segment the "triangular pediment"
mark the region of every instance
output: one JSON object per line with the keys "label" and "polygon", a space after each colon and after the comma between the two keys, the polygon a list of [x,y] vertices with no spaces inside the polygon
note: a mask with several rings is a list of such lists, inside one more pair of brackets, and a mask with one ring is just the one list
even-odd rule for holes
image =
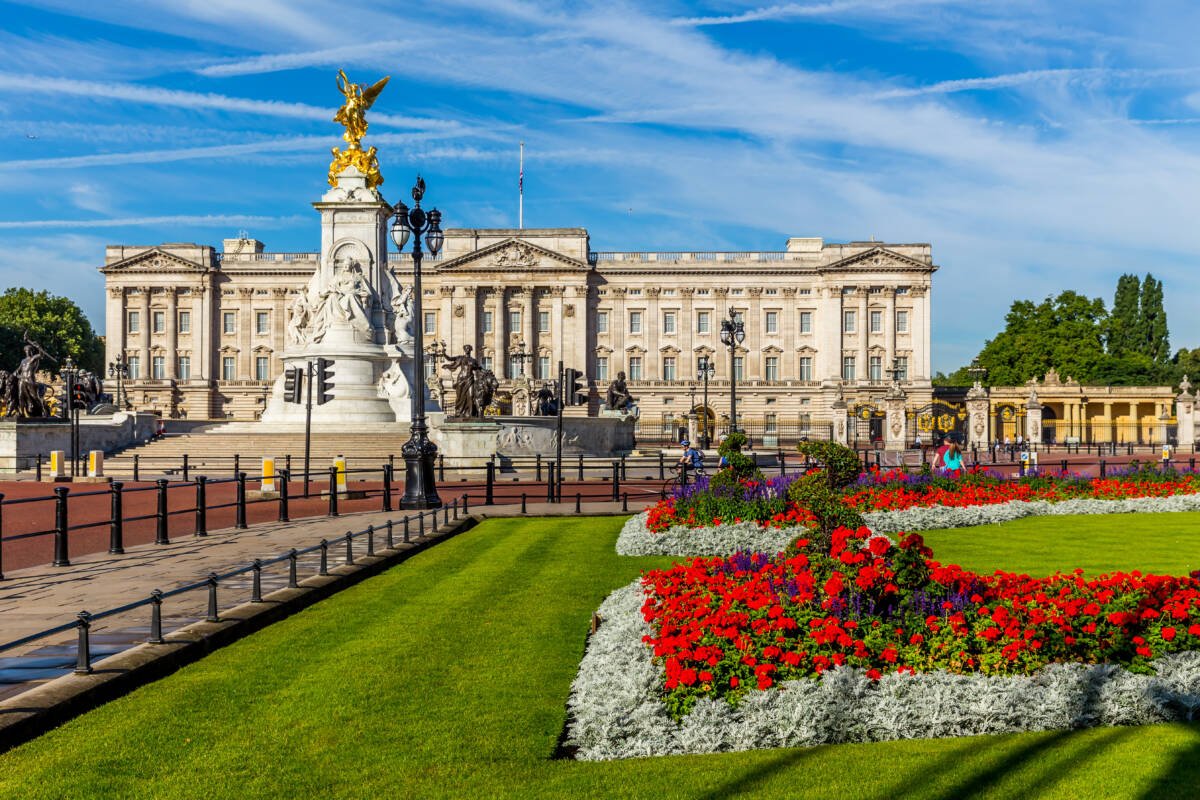
{"label": "triangular pediment", "polygon": [[591,267],[586,263],[522,239],[511,237],[504,240],[439,264],[435,267],[438,273],[482,271],[493,272],[497,270],[561,272],[565,270],[587,272]]}
{"label": "triangular pediment", "polygon": [[180,272],[208,273],[211,269],[206,265],[188,260],[159,248],[155,247],[141,253],[105,266],[99,271],[106,274],[117,273],[176,273]]}
{"label": "triangular pediment", "polygon": [[931,272],[936,270],[936,266],[909,257],[883,247],[875,247],[866,251],[832,263],[821,268],[821,271],[845,271],[849,270],[862,271],[920,271]]}

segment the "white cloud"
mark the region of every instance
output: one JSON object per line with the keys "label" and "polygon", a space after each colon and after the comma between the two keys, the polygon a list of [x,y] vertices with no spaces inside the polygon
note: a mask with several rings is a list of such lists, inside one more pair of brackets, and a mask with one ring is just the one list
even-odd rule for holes
{"label": "white cloud", "polygon": [[809,4],[791,3],[761,7],[735,14],[679,18],[672,20],[672,24],[680,26],[697,27],[820,17],[835,17],[850,14],[871,14],[923,6],[944,4],[956,0],[835,0],[831,2]]}
{"label": "white cloud", "polygon": [[79,220],[59,219],[0,221],[0,229],[54,229],[67,230],[133,227],[170,226],[222,227],[244,225],[269,226],[291,224],[310,219],[306,216],[215,215],[176,215]]}

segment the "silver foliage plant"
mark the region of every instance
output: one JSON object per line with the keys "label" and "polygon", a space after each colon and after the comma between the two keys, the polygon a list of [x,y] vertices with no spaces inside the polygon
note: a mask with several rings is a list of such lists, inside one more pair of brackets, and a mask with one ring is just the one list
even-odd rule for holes
{"label": "silver foliage plant", "polygon": [[909,532],[933,529],[967,527],[1006,522],[1026,517],[1053,515],[1080,515],[1200,511],[1200,494],[1180,494],[1168,497],[1153,497],[1110,500],[1081,498],[1057,502],[1041,501],[1012,501],[1000,504],[959,507],[916,507],[904,510],[871,512],[863,514],[865,522],[873,531],[881,533]]}
{"label": "silver foliage plant", "polygon": [[1173,654],[1154,661],[1155,675],[1135,674],[1115,665],[1054,664],[1031,676],[1001,677],[951,674],[943,671],[906,675],[890,674],[873,683],[860,669],[843,667],[828,671],[821,679],[787,681],[767,691],[752,691],[735,707],[720,699],[702,699],[679,724],[669,717],[659,695],[663,675],[641,637],[652,632],[639,613],[644,597],[637,581],[612,593],[598,609],[603,622],[589,642],[568,702],[568,743],[578,748],[576,757],[587,761],[688,753],[705,753],[835,743],[960,736],[1110,725],[1131,725],[1200,718],[1200,652]]}
{"label": "silver foliage plant", "polygon": [[777,529],[760,527],[756,522],[745,522],[715,526],[691,528],[686,526],[674,526],[661,533],[652,532],[646,527],[647,514],[643,512],[630,518],[623,527],[616,544],[616,550],[619,555],[634,556],[657,555],[698,556],[712,556],[727,555],[746,550],[773,553],[781,551],[802,532],[795,527]]}

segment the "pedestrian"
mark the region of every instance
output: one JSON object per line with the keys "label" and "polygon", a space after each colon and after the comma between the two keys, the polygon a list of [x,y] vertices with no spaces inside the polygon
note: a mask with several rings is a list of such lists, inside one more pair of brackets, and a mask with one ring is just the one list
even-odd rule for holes
{"label": "pedestrian", "polygon": [[945,455],[948,450],[950,445],[947,439],[942,439],[936,451],[933,459],[932,466],[934,469],[945,468]]}
{"label": "pedestrian", "polygon": [[951,442],[942,457],[947,477],[957,478],[962,474],[964,463],[962,454],[956,443]]}

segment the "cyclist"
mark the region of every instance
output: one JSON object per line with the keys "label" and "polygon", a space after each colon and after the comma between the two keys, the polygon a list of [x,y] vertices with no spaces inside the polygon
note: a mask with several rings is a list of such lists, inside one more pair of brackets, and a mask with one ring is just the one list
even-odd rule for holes
{"label": "cyclist", "polygon": [[696,475],[704,475],[704,470],[703,453],[699,449],[693,448],[688,440],[683,440],[680,444],[683,449],[683,453],[677,463],[682,466],[685,466]]}

